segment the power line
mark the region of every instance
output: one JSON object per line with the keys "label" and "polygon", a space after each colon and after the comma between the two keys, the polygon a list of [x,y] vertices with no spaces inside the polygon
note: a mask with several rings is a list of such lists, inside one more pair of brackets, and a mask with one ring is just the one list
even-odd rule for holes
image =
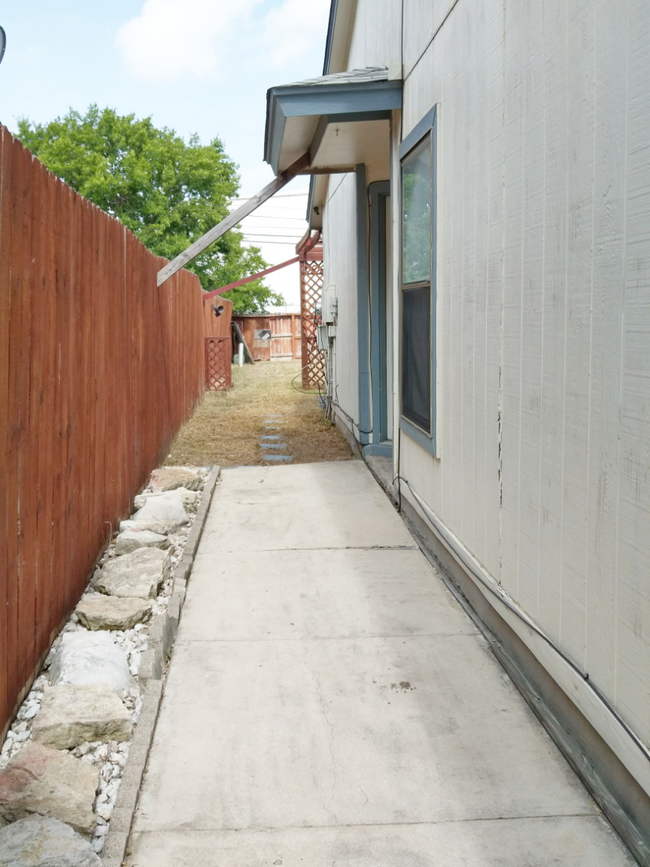
{"label": "power line", "polygon": [[275,219],[283,221],[307,222],[304,218],[296,217],[287,217],[279,215],[264,213],[260,214],[252,214],[242,220],[243,223],[246,220],[255,218],[258,219]]}
{"label": "power line", "polygon": [[294,236],[287,233],[274,233],[253,232],[249,233],[244,233],[245,237],[272,238],[286,238],[295,240],[297,243],[301,238],[303,236]]}
{"label": "power line", "polygon": [[[300,193],[274,194],[273,199],[283,198],[298,197],[308,197],[308,191],[304,191],[306,192]],[[255,197],[238,197],[232,201],[248,201]]]}
{"label": "power line", "polygon": [[267,246],[265,245],[275,245],[288,246],[295,247],[296,242],[295,240],[289,241],[276,241],[262,240],[258,241],[249,239],[244,239],[244,243]]}

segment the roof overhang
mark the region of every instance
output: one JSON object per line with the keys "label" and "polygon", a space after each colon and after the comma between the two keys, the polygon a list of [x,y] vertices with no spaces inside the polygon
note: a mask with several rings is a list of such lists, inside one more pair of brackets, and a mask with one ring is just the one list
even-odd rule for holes
{"label": "roof overhang", "polygon": [[265,147],[265,159],[277,175],[290,166],[303,154],[309,153],[309,165],[303,174],[326,174],[352,171],[358,163],[370,162],[387,153],[389,148],[389,123],[392,111],[402,105],[402,81],[390,78],[387,67],[376,67],[335,74],[294,84],[271,88],[267,93],[267,109]]}

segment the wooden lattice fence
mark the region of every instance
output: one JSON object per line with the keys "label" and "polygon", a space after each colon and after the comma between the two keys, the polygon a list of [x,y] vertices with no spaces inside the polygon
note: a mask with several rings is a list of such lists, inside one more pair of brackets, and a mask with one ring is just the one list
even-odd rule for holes
{"label": "wooden lattice fence", "polygon": [[232,365],[232,340],[230,336],[207,336],[205,340],[206,386],[208,390],[217,391],[232,389],[231,369]]}
{"label": "wooden lattice fence", "polygon": [[325,356],[317,347],[317,327],[321,323],[321,319],[317,312],[321,305],[323,285],[323,264],[321,255],[320,261],[310,257],[300,261],[301,291],[302,343],[302,386],[306,389],[322,388],[325,377]]}

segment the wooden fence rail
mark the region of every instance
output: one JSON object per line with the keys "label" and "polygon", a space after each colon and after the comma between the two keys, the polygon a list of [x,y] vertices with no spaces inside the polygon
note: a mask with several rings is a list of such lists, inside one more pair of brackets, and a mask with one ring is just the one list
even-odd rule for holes
{"label": "wooden fence rail", "polygon": [[158,288],[156,275],[166,261],[149,253],[123,225],[98,209],[48,172],[6,129],[0,127],[0,736],[4,732],[52,640],[84,590],[95,561],[151,471],[164,457],[173,435],[201,398],[204,386],[203,312],[199,279],[183,270]]}

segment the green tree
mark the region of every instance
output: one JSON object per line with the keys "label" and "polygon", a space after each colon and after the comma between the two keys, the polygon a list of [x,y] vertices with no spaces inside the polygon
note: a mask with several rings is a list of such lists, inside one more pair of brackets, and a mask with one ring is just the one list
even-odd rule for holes
{"label": "green tree", "polygon": [[[221,141],[217,138],[203,146],[196,135],[187,143],[171,129],[156,129],[150,118],[136,119],[134,115],[120,116],[115,111],[91,105],[84,116],[72,110],[64,117],[43,125],[20,119],[18,137],[50,170],[81,194],[126,225],[153,253],[172,259],[226,216],[239,187],[237,167],[225,153]],[[198,275],[204,289],[210,290],[240,279],[267,267],[258,247],[243,247],[243,232],[232,229],[187,266]],[[233,302],[235,312],[262,312],[268,305],[281,305],[285,300],[258,280],[226,294]]]}

